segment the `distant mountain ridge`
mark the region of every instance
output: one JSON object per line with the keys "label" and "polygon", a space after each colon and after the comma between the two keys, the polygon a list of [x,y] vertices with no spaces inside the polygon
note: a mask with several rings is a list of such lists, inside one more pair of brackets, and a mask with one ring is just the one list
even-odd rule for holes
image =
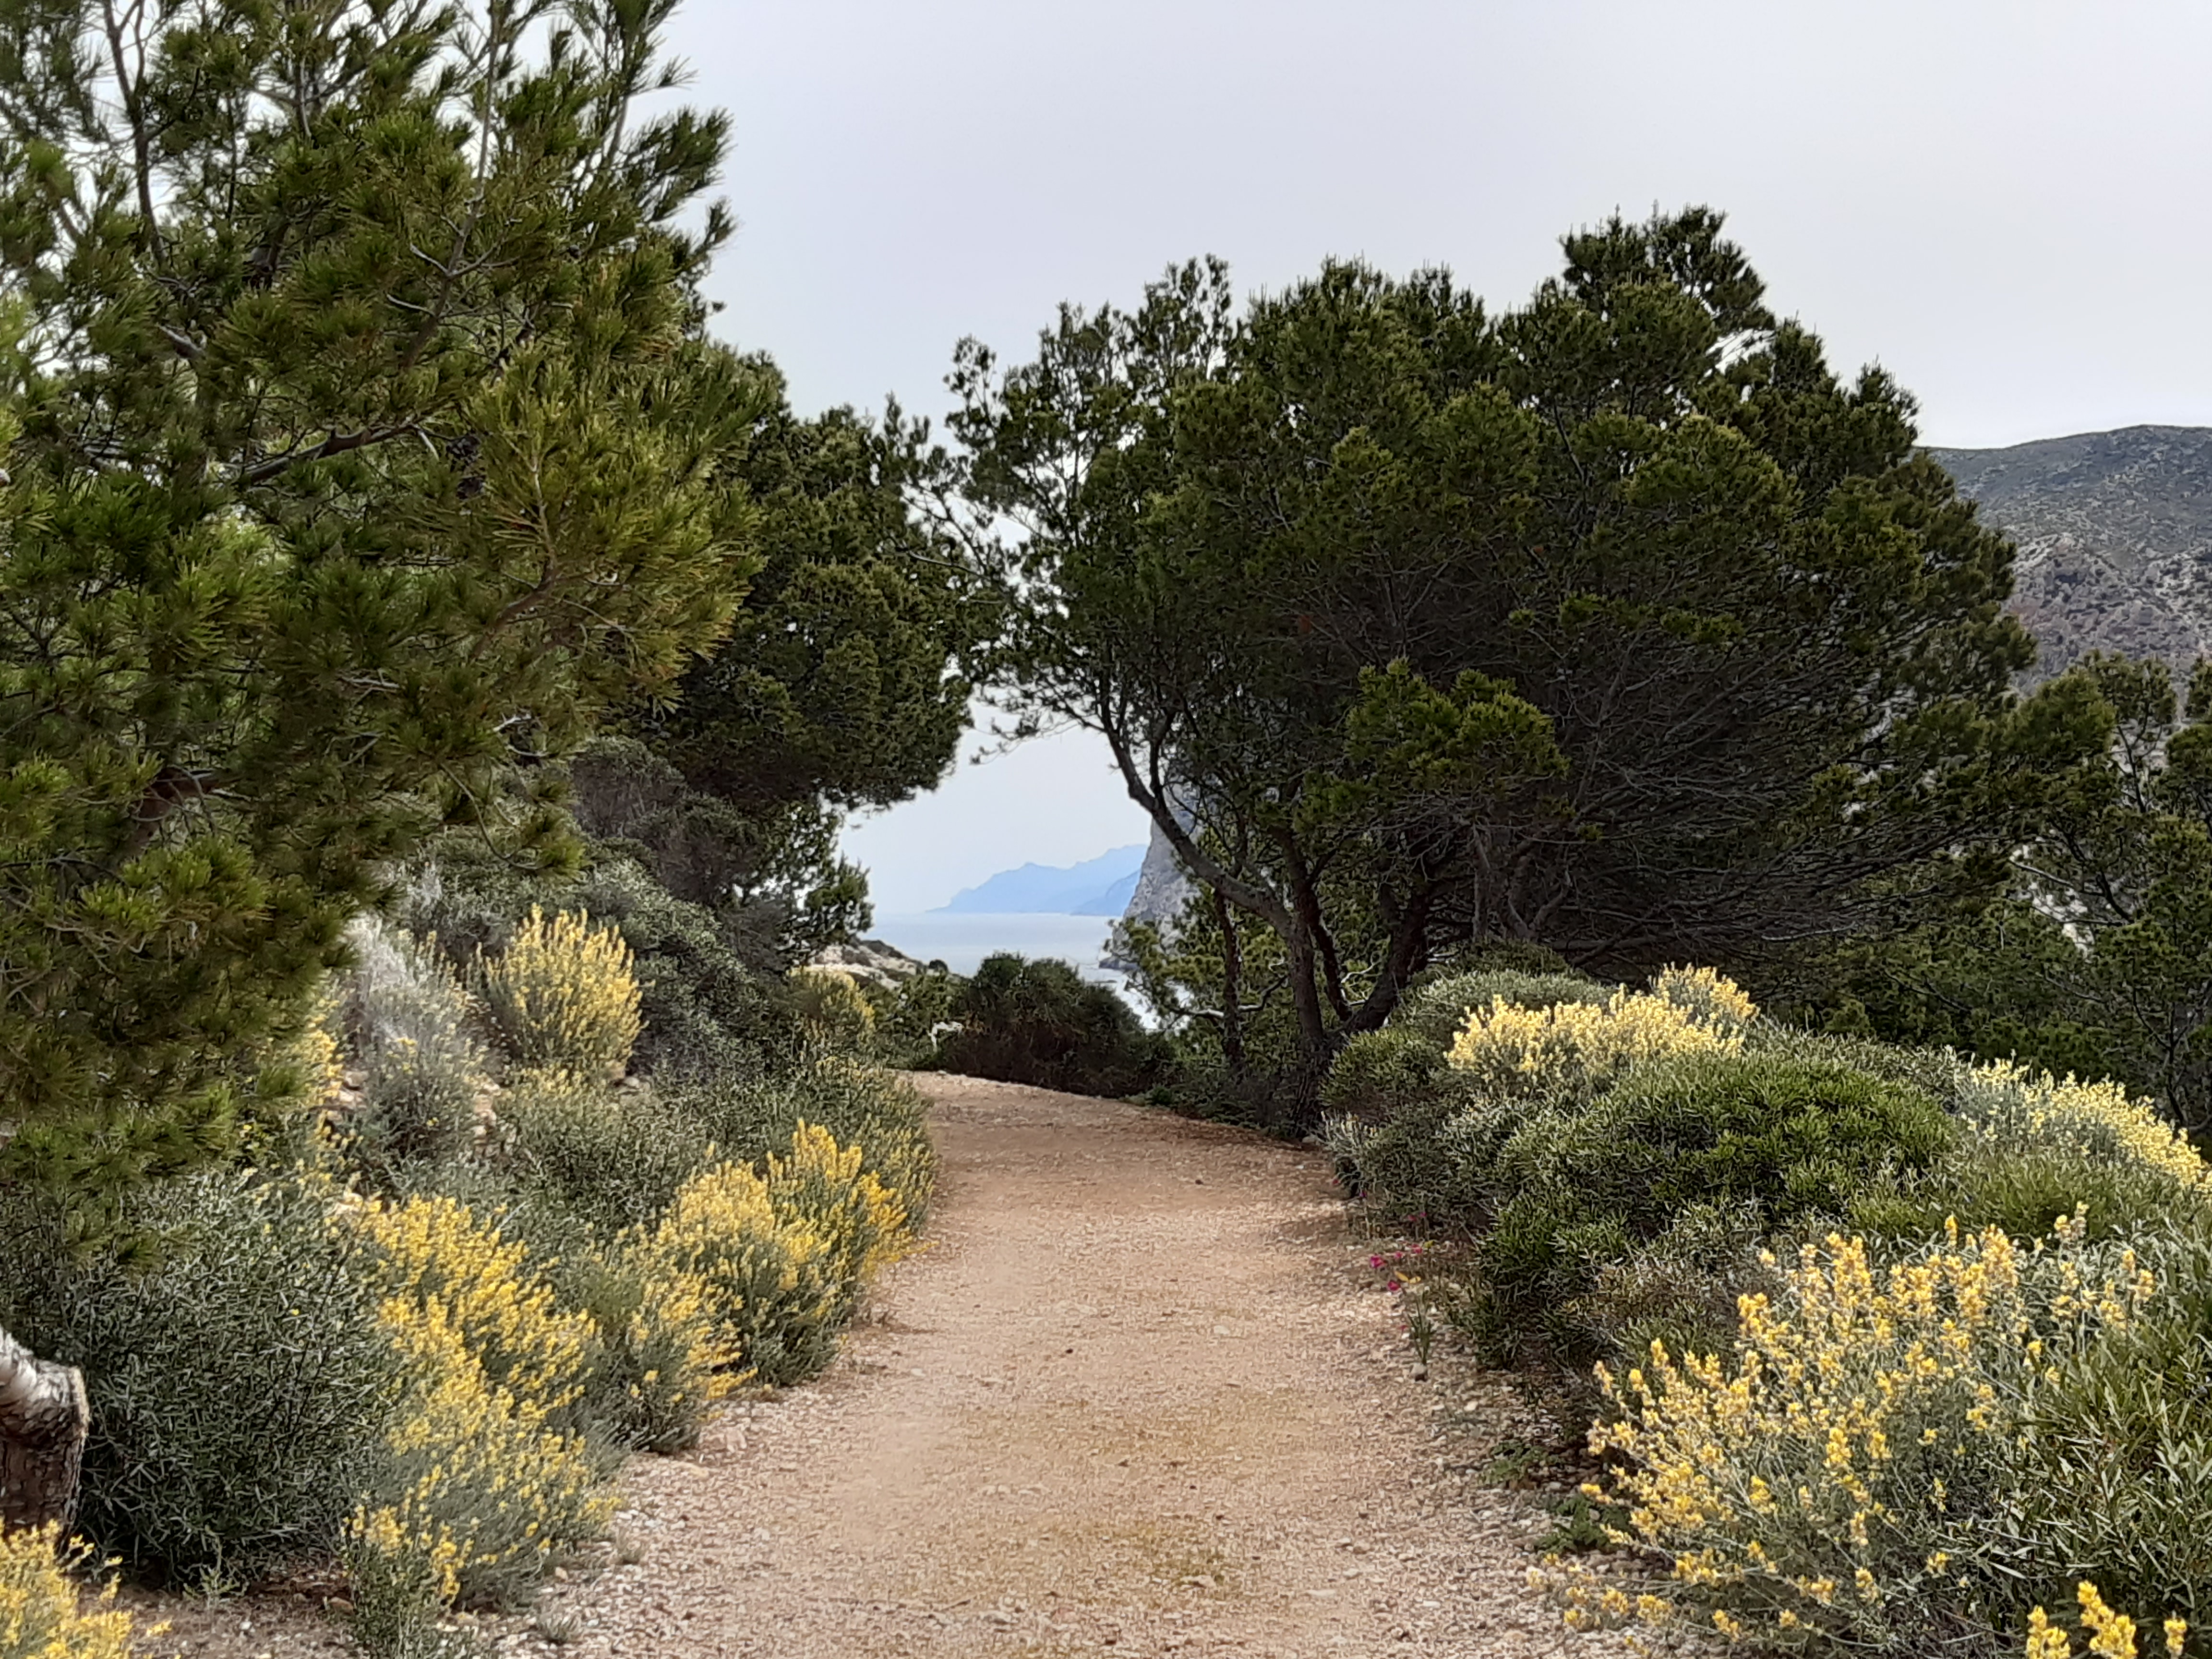
{"label": "distant mountain ridge", "polygon": [[1112,916],[1121,915],[1134,894],[1146,849],[1141,844],[1116,848],[1074,866],[1058,867],[1030,864],[996,874],[976,886],[963,890],[932,914],[1046,914]]}
{"label": "distant mountain ridge", "polygon": [[2012,609],[2039,641],[2038,678],[2055,673],[2092,648],[2160,655],[2180,670],[2212,650],[2212,428],[2140,426],[1984,450],[1930,449],[1988,521],[2018,544]]}

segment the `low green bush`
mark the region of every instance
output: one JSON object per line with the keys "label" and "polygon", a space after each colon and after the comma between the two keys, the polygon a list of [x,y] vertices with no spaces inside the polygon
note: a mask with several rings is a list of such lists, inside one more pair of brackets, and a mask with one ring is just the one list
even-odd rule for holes
{"label": "low green bush", "polygon": [[1872,1237],[1901,1242],[1927,1239],[1942,1232],[1948,1219],[1976,1231],[1995,1226],[2015,1238],[2031,1238],[2049,1231],[2057,1221],[2079,1215],[2091,1241],[2126,1238],[2204,1211],[2204,1200],[2131,1170],[2053,1147],[2011,1148],[1969,1144],[1935,1169],[1912,1176],[1877,1180],[1855,1199],[1849,1212],[1851,1228]]}
{"label": "low green bush", "polygon": [[1482,1332],[1493,1352],[1518,1357],[1527,1349],[1579,1368],[1612,1351],[1613,1338],[1584,1304],[1607,1267],[1664,1236],[1697,1206],[1748,1206],[1751,1237],[1815,1215],[1841,1217],[1879,1173],[1925,1171],[1953,1146],[1956,1133],[1939,1107],[1922,1092],[1836,1064],[1737,1054],[1691,1054],[1642,1066],[1586,1108],[1537,1110],[1502,1143],[1486,1182],[1500,1203],[1480,1252]]}
{"label": "low green bush", "polygon": [[1705,1201],[1753,1200],[1778,1224],[1811,1212],[1838,1217],[1875,1173],[1885,1168],[1927,1169],[1954,1144],[1955,1133],[1937,1104],[1920,1091],[1840,1065],[1747,1055],[1694,1054],[1641,1067],[1581,1114],[1535,1115],[1501,1151],[1499,1179],[1511,1186],[1538,1185],[1567,1190],[1623,1218],[1638,1237],[1654,1237],[1686,1205]]}
{"label": "low green bush", "polygon": [[1338,1134],[1342,1158],[1339,1181],[1361,1199],[1364,1215],[1369,1224],[1423,1237],[1468,1236],[1482,1231],[1494,1213],[1498,1193],[1491,1176],[1498,1148],[1522,1120],[1511,1103],[1477,1099],[1455,1077],[1440,1076],[1436,1089],[1406,1102],[1389,1118],[1352,1137]]}
{"label": "low green bush", "polygon": [[220,1174],[146,1186],[133,1194],[123,1220],[151,1258],[139,1261],[112,1248],[86,1254],[69,1249],[60,1218],[18,1204],[0,1218],[0,1322],[38,1352],[83,1370],[93,1409],[78,1525],[88,1538],[141,1578],[231,1585],[333,1548],[396,1395],[398,1372],[368,1290],[349,1276],[330,1218],[332,1194],[325,1183]]}
{"label": "low green bush", "polygon": [[516,1186],[570,1226],[580,1223],[599,1238],[657,1218],[684,1184],[708,1164],[713,1135],[699,1118],[651,1090],[614,1089],[562,1073],[537,1073],[514,1079],[499,1098],[498,1115],[510,1177]]}
{"label": "low green bush", "polygon": [[477,1103],[488,1076],[487,1050],[476,1034],[467,997],[452,968],[434,949],[395,927],[366,917],[349,933],[355,961],[343,988],[342,1016],[353,1053],[364,1073],[361,1103],[339,1125],[348,1162],[378,1185],[389,1187],[406,1165],[450,1161],[469,1151],[477,1131]]}
{"label": "low green bush", "polygon": [[1169,1056],[1164,1040],[1144,1030],[1133,1012],[1109,988],[1085,981],[1070,964],[1002,953],[987,958],[956,998],[951,1012],[961,1024],[940,1043],[940,1063],[948,1071],[1071,1092],[1125,1097],[1140,1092],[1159,1079]]}
{"label": "low green bush", "polygon": [[1327,1112],[1376,1121],[1385,1121],[1435,1095],[1446,1069],[1443,1048],[1412,1030],[1391,1027],[1354,1035],[1338,1054],[1323,1084],[1321,1098]]}
{"label": "low green bush", "polygon": [[[2206,1365],[2212,1354],[2212,1248],[2203,1237],[2167,1234],[2141,1241],[2158,1286],[2142,1315],[2103,1333],[2095,1343],[2068,1349],[2022,1413],[2012,1509],[1990,1517],[1994,1525],[2027,1547],[2040,1574],[2020,1585],[2006,1611],[2018,1620],[2038,1601],[2054,1607],[2067,1600],[2076,1579],[2092,1580],[2110,1602],[2145,1620],[2175,1614],[2212,1638],[2212,1540],[2203,1520],[2212,1510],[2212,1395],[2206,1389]],[[2191,1653],[2212,1650],[2202,1637]]]}

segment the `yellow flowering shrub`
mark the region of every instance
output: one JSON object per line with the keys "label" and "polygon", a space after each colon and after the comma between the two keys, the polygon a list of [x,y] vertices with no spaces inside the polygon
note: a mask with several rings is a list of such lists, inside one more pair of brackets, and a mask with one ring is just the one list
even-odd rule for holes
{"label": "yellow flowering shrub", "polygon": [[1448,1054],[1449,1063],[1486,1089],[1502,1093],[1554,1099],[1587,1099],[1639,1064],[1692,1054],[1733,1054],[1741,1050],[1743,1026],[1757,1010],[1732,982],[1703,969],[1707,981],[1697,981],[1690,970],[1674,970],[1680,979],[1667,982],[1680,996],[1619,990],[1601,1003],[1568,1001],[1528,1008],[1498,999],[1470,1012]]}
{"label": "yellow flowering shrub", "polygon": [[864,1167],[860,1146],[842,1147],[828,1130],[801,1121],[786,1153],[769,1155],[765,1176],[740,1164],[719,1164],[688,1182],[657,1225],[635,1235],[628,1244],[630,1267],[647,1284],[702,1284],[714,1309],[720,1346],[762,1382],[781,1385],[817,1370],[833,1352],[836,1334],[877,1268],[908,1248],[905,1212],[895,1194]]}
{"label": "yellow flowering shrub", "polygon": [[1652,978],[1651,994],[1717,1030],[1741,1030],[1749,1026],[1758,1017],[1757,1005],[1735,982],[1708,967],[1668,966]]}
{"label": "yellow flowering shrub", "polygon": [[765,1382],[781,1384],[810,1374],[826,1361],[834,1343],[839,1292],[831,1242],[802,1218],[779,1216],[767,1180],[745,1165],[725,1163],[688,1182],[660,1222],[637,1243],[634,1260],[649,1283],[695,1281],[708,1287],[720,1341]]}
{"label": "yellow flowering shrub", "polygon": [[0,1659],[130,1659],[132,1633],[130,1613],[113,1607],[114,1587],[112,1582],[88,1596],[82,1595],[68,1569],[82,1564],[82,1553],[61,1547],[55,1528],[0,1531]]}
{"label": "yellow flowering shrub", "polygon": [[2160,1117],[2152,1102],[2129,1096],[2124,1085],[2108,1079],[2087,1084],[2068,1076],[2063,1082],[2004,1060],[1971,1067],[1959,1085],[1957,1109],[1976,1134],[1987,1145],[2006,1150],[2048,1149],[2099,1164],[2118,1166],[2200,1193],[2211,1185],[2205,1163],[2179,1129]]}
{"label": "yellow flowering shrub", "polygon": [[448,1196],[362,1206],[356,1214],[363,1270],[380,1293],[379,1316],[403,1364],[406,1394],[386,1435],[385,1468],[376,1491],[359,1504],[347,1528],[346,1553],[364,1620],[398,1620],[417,1601],[499,1601],[516,1595],[544,1574],[561,1554],[603,1534],[614,1505],[597,1457],[566,1423],[593,1357],[594,1332],[588,1315],[560,1311],[549,1286],[531,1270],[526,1250]]}
{"label": "yellow flowering shrub", "polygon": [[863,1168],[863,1149],[858,1143],[842,1148],[828,1129],[803,1121],[795,1127],[787,1156],[769,1155],[768,1180],[770,1200],[780,1218],[801,1223],[826,1243],[833,1277],[840,1288],[841,1316],[873,1279],[879,1267],[903,1255],[910,1243],[905,1212],[898,1198],[878,1177]]}
{"label": "yellow flowering shrub", "polygon": [[569,1291],[594,1320],[599,1339],[586,1406],[601,1432],[616,1445],[665,1453],[690,1448],[713,1407],[750,1382],[732,1323],[721,1319],[721,1299],[704,1276],[682,1270],[655,1256],[651,1234],[632,1229],[606,1251],[569,1263]]}
{"label": "yellow flowering shrub", "polygon": [[410,1398],[387,1436],[388,1467],[381,1491],[359,1506],[348,1528],[346,1554],[356,1577],[426,1591],[439,1602],[501,1601],[515,1596],[541,1578],[562,1554],[603,1535],[615,1510],[615,1497],[583,1440],[548,1427],[546,1409],[493,1382],[471,1352],[466,1334],[441,1299],[392,1297],[385,1303],[385,1319],[413,1381]]}
{"label": "yellow flowering shrub", "polygon": [[817,1056],[796,1081],[792,1104],[797,1121],[823,1126],[843,1142],[862,1147],[864,1165],[890,1191],[903,1213],[902,1227],[910,1233],[921,1222],[934,1188],[937,1157],[928,1133],[926,1104],[910,1083],[881,1068],[834,1053]]}
{"label": "yellow flowering shrub", "polygon": [[1626,1524],[1616,1535],[1672,1563],[1668,1592],[1632,1605],[1601,1588],[1567,1587],[1571,1623],[1632,1614],[1657,1622],[1684,1620],[1772,1648],[1905,1652],[1945,1618],[1981,1619],[1999,1569],[2017,1571],[2002,1530],[1986,1523],[2011,1486],[2023,1420],[2064,1356],[2138,1318],[2158,1287],[2130,1251],[2107,1255],[2083,1249],[2079,1222],[2031,1249],[1996,1231],[1947,1238],[1885,1271],[1871,1265],[1863,1243],[1832,1236],[1782,1273],[1778,1293],[1742,1297],[1736,1358],[1675,1357],[1655,1342],[1649,1364],[1599,1380],[1617,1415],[1590,1431],[1592,1451],[1620,1459],[1624,1472],[1587,1495],[1620,1505]]}
{"label": "yellow flowering shrub", "polygon": [[393,1204],[374,1201],[363,1206],[357,1218],[372,1281],[386,1301],[386,1324],[392,1326],[396,1304],[437,1307],[489,1381],[544,1413],[558,1413],[575,1401],[590,1355],[593,1328],[587,1315],[560,1311],[552,1288],[530,1267],[525,1244],[507,1239],[455,1199],[435,1194]]}
{"label": "yellow flowering shrub", "polygon": [[585,1076],[617,1076],[625,1068],[641,1027],[641,993],[629,947],[615,929],[593,926],[587,915],[562,913],[549,920],[534,906],[504,952],[482,967],[486,1003],[517,1058],[527,1065],[565,1068]]}
{"label": "yellow flowering shrub", "polygon": [[864,1048],[874,1036],[875,1012],[853,975],[845,970],[828,966],[802,965],[792,969],[787,977],[801,1016],[823,1040],[842,1048]]}
{"label": "yellow flowering shrub", "polygon": [[[2085,1579],[2078,1584],[2077,1597],[2081,1612],[2085,1654],[2092,1659],[2150,1659],[2150,1650],[2138,1650],[2136,1625],[2131,1618],[2108,1607],[2097,1585]],[[2071,1638],[2063,1626],[2054,1622],[2039,1605],[2032,1611],[2024,1652],[2027,1659],[2070,1659],[2074,1652]],[[2170,1615],[2162,1622],[2163,1650],[2169,1659],[2180,1659],[2186,1650],[2189,1626],[2185,1620]]]}

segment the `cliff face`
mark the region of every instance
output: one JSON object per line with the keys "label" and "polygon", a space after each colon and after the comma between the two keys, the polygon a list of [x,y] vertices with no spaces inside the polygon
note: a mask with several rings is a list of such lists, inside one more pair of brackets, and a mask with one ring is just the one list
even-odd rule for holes
{"label": "cliff face", "polygon": [[1126,920],[1165,921],[1179,914],[1192,890],[1190,882],[1179,867],[1169,842],[1158,827],[1154,826],[1137,880],[1136,888],[1124,913]]}
{"label": "cliff face", "polygon": [[[2018,544],[2013,609],[2040,646],[2034,678],[2047,678],[2093,648],[2160,656],[2182,672],[2200,655],[2212,656],[2212,428],[2145,426],[2035,441],[1996,450],[1935,449],[1929,453],[1956,478],[1962,493]],[[1156,830],[1127,917],[1165,921],[1178,914],[1190,888]]]}
{"label": "cliff face", "polygon": [[1931,450],[1991,523],[2019,544],[2012,607],[2039,641],[2039,677],[2054,673],[2093,647],[2162,656],[2182,671],[2200,654],[2212,654],[2212,428],[2137,427],[1987,450]]}

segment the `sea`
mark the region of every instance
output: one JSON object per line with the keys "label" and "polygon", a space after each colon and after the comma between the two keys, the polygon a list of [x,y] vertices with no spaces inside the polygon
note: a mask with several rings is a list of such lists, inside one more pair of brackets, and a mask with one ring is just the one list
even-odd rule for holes
{"label": "sea", "polygon": [[916,915],[878,915],[868,933],[922,961],[941,960],[955,973],[971,974],[987,956],[1003,951],[1069,962],[1087,979],[1127,993],[1125,975],[1098,964],[1109,932],[1117,917],[1045,914],[927,913]]}

